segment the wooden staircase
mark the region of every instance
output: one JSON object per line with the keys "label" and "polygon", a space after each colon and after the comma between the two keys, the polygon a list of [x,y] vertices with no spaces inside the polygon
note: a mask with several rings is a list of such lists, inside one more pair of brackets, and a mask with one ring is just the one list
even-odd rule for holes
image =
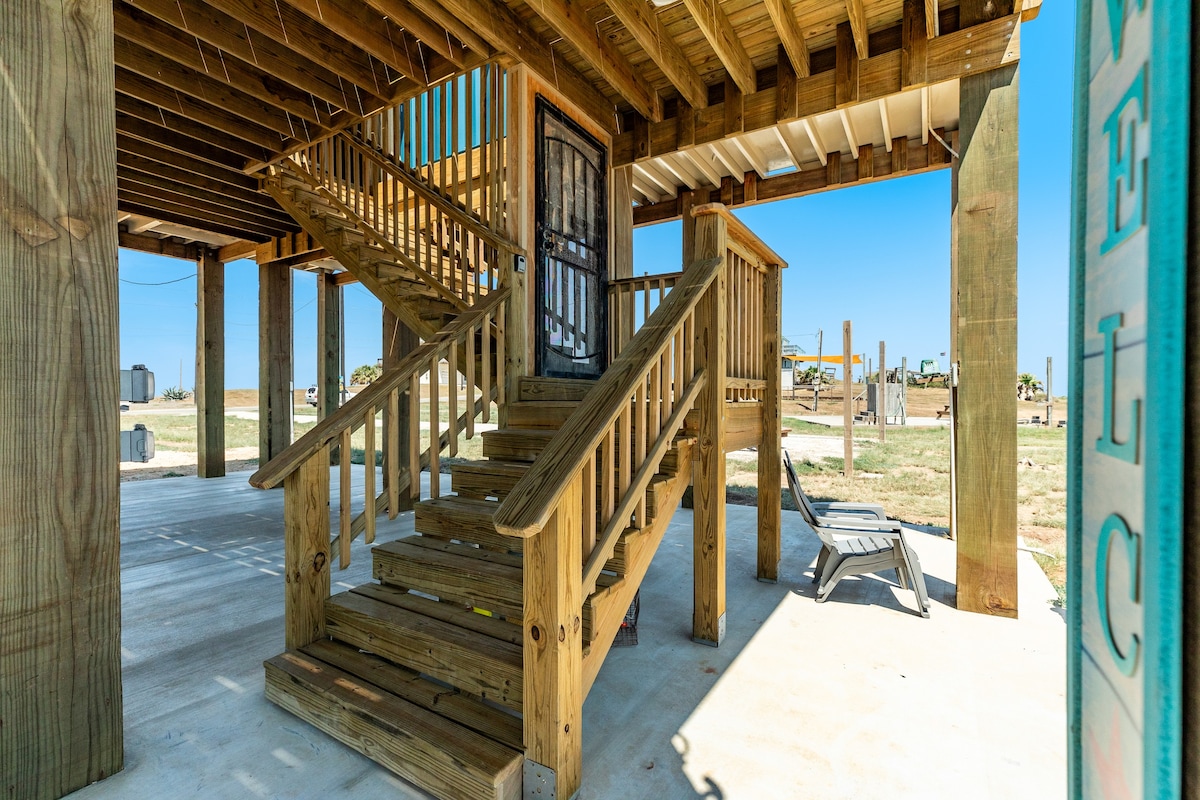
{"label": "wooden staircase", "polygon": [[[523,378],[517,400],[509,404],[508,427],[483,433],[485,460],[451,467],[451,495],[418,503],[415,509],[416,534],[372,548],[374,582],[331,597],[325,603],[326,638],[266,661],[268,698],[440,798],[512,798],[520,796],[524,750],[521,715],[523,698],[522,615],[524,600],[522,539],[499,535],[492,520],[495,512],[590,388],[590,382]],[[583,603],[584,684],[590,687],[691,476],[692,439],[681,435],[675,439],[646,491],[646,525],[624,529],[592,593]]]}

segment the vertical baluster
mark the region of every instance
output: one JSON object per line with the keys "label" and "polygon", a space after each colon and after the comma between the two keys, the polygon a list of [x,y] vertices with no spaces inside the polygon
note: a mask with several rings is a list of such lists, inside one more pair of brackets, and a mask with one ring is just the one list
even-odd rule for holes
{"label": "vertical baluster", "polygon": [[421,477],[420,442],[421,438],[420,423],[420,383],[419,374],[414,372],[410,380],[409,403],[409,439],[408,443],[410,479],[410,497],[415,501],[419,501],[421,496]]}
{"label": "vertical baluster", "polygon": [[350,564],[351,522],[351,448],[352,424],[343,429],[340,440],[339,469],[339,566],[344,569]]}
{"label": "vertical baluster", "polygon": [[597,514],[596,495],[597,489],[596,456],[593,452],[585,462],[583,473],[583,492],[582,503],[583,507],[582,526],[582,563],[586,563],[596,545],[597,531]]}
{"label": "vertical baluster", "polygon": [[456,345],[452,343],[448,350],[448,370],[447,393],[448,419],[448,452],[451,457],[457,456],[458,450],[458,350]]}
{"label": "vertical baluster", "polygon": [[506,403],[506,372],[505,355],[506,333],[506,311],[507,303],[502,302],[496,311],[496,377],[497,403],[498,407],[503,407]]}
{"label": "vertical baluster", "polygon": [[377,462],[376,453],[376,408],[372,405],[365,414],[364,427],[364,510],[366,526],[365,531],[365,542],[369,544],[374,542],[376,530],[376,466]]}
{"label": "vertical baluster", "polygon": [[474,435],[475,403],[475,393],[476,387],[475,383],[476,341],[476,335],[480,328],[473,328],[468,332],[466,346],[466,402],[465,406],[466,414],[466,434],[468,439],[472,439]]}
{"label": "vertical baluster", "polygon": [[[618,422],[617,453],[619,461],[619,478],[617,495],[623,498],[629,487],[632,475],[631,462],[633,448],[633,438],[631,428],[631,413],[628,401],[621,412]],[[622,526],[626,525],[628,521],[622,521]]]}
{"label": "vertical baluster", "polygon": [[601,461],[600,470],[601,492],[601,511],[599,519],[599,524],[602,529],[606,528],[613,514],[615,506],[614,486],[616,477],[614,459],[614,430],[610,427],[604,434],[601,444]]}
{"label": "vertical baluster", "polygon": [[[684,373],[685,379],[689,382],[695,374],[695,352],[694,347],[687,344],[694,341],[695,329],[695,315],[693,311],[686,317],[684,325],[684,342],[686,357],[684,361]],[[682,392],[682,384],[680,390]]]}
{"label": "vertical baluster", "polygon": [[672,396],[674,402],[678,402],[684,389],[684,350],[687,341],[684,332],[685,325],[681,324],[676,331],[674,339],[674,372]]}
{"label": "vertical baluster", "polygon": [[386,417],[388,421],[385,448],[386,457],[384,461],[386,468],[388,492],[387,506],[389,519],[393,520],[397,517],[399,508],[400,450],[399,431],[399,414],[400,390],[396,388],[389,393]]}
{"label": "vertical baluster", "polygon": [[491,386],[491,372],[490,345],[492,336],[491,331],[491,323],[492,315],[488,313],[482,323],[482,334],[480,338],[481,354],[481,385],[483,404],[481,419],[485,423],[490,422]]}
{"label": "vertical baluster", "polygon": [[474,96],[474,79],[481,72],[477,69],[467,74],[465,84],[466,135],[465,152],[466,159],[465,180],[465,208],[474,211],[474,177],[473,173],[474,155],[474,145],[476,137],[476,125],[479,119],[475,109]]}
{"label": "vertical baluster", "polygon": [[455,200],[459,200],[459,163],[458,159],[459,147],[459,127],[461,123],[459,105],[461,76],[449,82],[446,87],[450,90],[451,113],[451,129],[450,133],[451,151],[451,177],[452,189],[449,193]]}
{"label": "vertical baluster", "polygon": [[440,85],[436,90],[440,106],[439,125],[439,170],[440,176],[439,187],[447,193],[448,182],[447,184],[448,152],[447,141],[449,136],[448,111],[448,99],[447,92],[449,83]]}
{"label": "vertical baluster", "polygon": [[480,113],[479,122],[480,136],[479,159],[479,191],[480,195],[479,212],[484,224],[488,224],[487,204],[488,188],[487,182],[488,170],[488,138],[490,134],[490,127],[488,123],[488,70],[490,65],[485,64],[480,69]]}
{"label": "vertical baluster", "polygon": [[429,425],[430,431],[429,444],[430,495],[431,499],[437,499],[440,495],[439,453],[440,449],[440,414],[438,392],[440,381],[440,353],[435,353],[432,357],[430,367],[429,394]]}
{"label": "vertical baluster", "polygon": [[650,287],[648,282],[642,282],[643,300],[643,316],[642,325],[644,326],[651,315],[651,296]]}
{"label": "vertical baluster", "polygon": [[661,398],[660,394],[661,386],[661,373],[662,353],[651,367],[649,378],[649,435],[645,438],[650,443],[656,442],[661,429]]}
{"label": "vertical baluster", "polygon": [[[647,436],[649,432],[646,378],[644,374],[638,384],[635,405],[636,418],[635,427],[635,438],[634,469],[640,469],[646,458],[647,448]],[[645,512],[645,498],[643,492],[637,503],[636,510],[637,527],[642,528],[646,527]]]}

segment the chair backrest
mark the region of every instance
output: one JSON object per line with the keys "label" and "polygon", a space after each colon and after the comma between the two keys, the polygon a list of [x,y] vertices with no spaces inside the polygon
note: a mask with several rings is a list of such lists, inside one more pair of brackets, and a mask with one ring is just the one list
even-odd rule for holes
{"label": "chair backrest", "polygon": [[816,511],[809,499],[801,488],[793,466],[788,451],[784,449],[783,453],[785,469],[791,494],[796,505],[805,520],[823,542],[832,545],[833,537],[824,527],[819,524]]}

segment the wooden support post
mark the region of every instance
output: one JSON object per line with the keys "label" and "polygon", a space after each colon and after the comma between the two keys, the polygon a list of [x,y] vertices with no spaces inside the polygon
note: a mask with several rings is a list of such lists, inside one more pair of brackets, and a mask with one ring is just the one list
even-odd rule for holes
{"label": "wooden support post", "polygon": [[613,168],[611,175],[611,201],[610,218],[612,222],[612,242],[609,261],[610,265],[609,273],[612,280],[633,277],[633,221],[632,166]]}
{"label": "wooden support post", "polygon": [[1045,386],[1046,400],[1045,423],[1048,428],[1054,428],[1053,415],[1053,409],[1054,399],[1052,391],[1052,357],[1047,357],[1046,376]]}
{"label": "wooden support post", "polygon": [[686,190],[680,193],[682,230],[682,269],[686,269],[695,260],[696,232],[696,220],[691,211],[701,202],[696,191]]}
{"label": "wooden support post", "polygon": [[197,279],[197,324],[195,386],[194,392],[197,414],[197,473],[199,478],[212,478],[225,476],[225,407],[224,264],[218,260],[216,251],[205,249],[198,260]]}
{"label": "wooden support post", "polygon": [[[707,381],[697,400],[699,410],[697,460],[694,476],[694,599],[693,640],[718,647],[725,633],[725,524],[726,460],[724,446],[724,416],[727,349],[726,268],[722,269],[697,306],[695,317],[695,350],[697,366],[707,369]],[[702,259],[717,257],[727,258],[726,221],[719,214],[708,214],[696,219],[695,258]]]}
{"label": "wooden support post", "polygon": [[876,411],[878,419],[879,435],[879,441],[884,443],[887,421],[887,398],[888,388],[885,363],[885,342],[880,340],[879,351],[879,364],[877,382],[877,406]]}
{"label": "wooden support post", "polygon": [[285,530],[285,646],[290,649],[302,647],[323,637],[325,632],[325,617],[324,604],[330,593],[330,521],[329,517],[330,477],[329,451],[324,447],[285,478],[284,522]]}
{"label": "wooden support post", "polygon": [[843,322],[843,392],[844,444],[844,476],[852,479],[854,475],[853,454],[853,421],[852,338],[852,322],[848,320]]}
{"label": "wooden support post", "polygon": [[859,98],[859,58],[850,24],[846,22],[838,25],[836,30],[835,51],[835,69],[834,82],[835,104],[838,108],[857,103]]}
{"label": "wooden support post", "polygon": [[954,503],[957,526],[957,602],[960,609],[1004,616],[1017,615],[1016,397],[1013,390],[1016,374],[1017,171],[1018,69],[1016,65],[978,75],[964,76],[960,82],[960,158],[952,165],[953,221],[952,279],[956,285],[957,318],[951,321],[957,332],[958,384],[955,413]]}
{"label": "wooden support post", "polygon": [[0,440],[0,670],[0,795],[31,800],[58,798],[123,769],[119,546],[119,381],[115,131],[113,60],[112,4],[106,0],[78,0],[72,3],[24,3],[0,12],[0,38],[6,90],[0,121],[0,265],[0,349],[11,372],[0,385],[5,431]]}
{"label": "wooden support post", "polygon": [[259,267],[259,370],[260,449],[259,462],[263,466],[291,444],[293,400],[291,382],[292,368],[292,276],[290,268],[275,264],[266,264]]}
{"label": "wooden support post", "polygon": [[332,272],[325,271],[318,276],[317,289],[317,353],[318,419],[323,419],[335,413],[339,406],[341,385],[341,295],[344,287],[338,285]]}
{"label": "wooden support post", "polygon": [[763,353],[763,367],[766,383],[762,406],[762,431],[758,451],[758,553],[757,576],[760,581],[777,582],[781,553],[781,488],[782,484],[781,461],[781,396],[782,392],[781,353],[782,345],[781,322],[782,270],[779,265],[769,265],[764,285],[762,332],[764,340]]}
{"label": "wooden support post", "polygon": [[[383,311],[382,340],[383,368],[385,372],[395,367],[406,356],[420,346],[420,339],[414,332],[385,307]],[[396,419],[392,418],[391,412],[385,409],[383,420],[384,463],[383,467],[384,481],[388,480],[390,459],[393,455],[386,446],[392,425],[397,427],[398,441],[401,445],[400,452],[394,454],[400,461],[401,473],[411,465],[407,445],[409,441],[411,420],[409,413],[410,404],[409,399],[410,391],[401,392]],[[414,492],[401,492],[396,511],[410,511],[414,505]],[[419,482],[420,478],[419,464],[412,476],[413,480]]]}
{"label": "wooden support post", "polygon": [[563,493],[557,509],[544,529],[524,542],[523,635],[524,741],[527,769],[553,776],[554,796],[572,798],[580,785],[582,772],[581,722],[583,698],[582,673],[582,492],[582,476],[577,476]]}

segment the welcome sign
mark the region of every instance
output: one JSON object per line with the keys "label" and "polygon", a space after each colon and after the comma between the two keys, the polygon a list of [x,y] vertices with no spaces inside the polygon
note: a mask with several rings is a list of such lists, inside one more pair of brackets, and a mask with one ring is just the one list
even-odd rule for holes
{"label": "welcome sign", "polygon": [[1181,797],[1181,663],[1183,432],[1190,87],[1190,4],[1176,0],[1092,0],[1079,6],[1074,174],[1068,582],[1071,796],[1076,800]]}

